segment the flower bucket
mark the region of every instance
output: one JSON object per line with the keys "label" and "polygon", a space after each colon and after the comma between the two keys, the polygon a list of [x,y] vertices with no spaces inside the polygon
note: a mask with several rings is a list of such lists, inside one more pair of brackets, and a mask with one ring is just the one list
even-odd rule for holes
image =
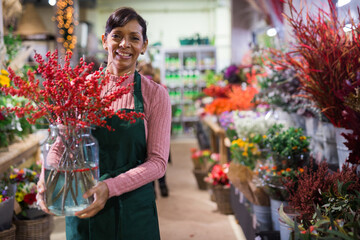
{"label": "flower bucket", "polygon": [[233,214],[233,211],[231,206],[230,197],[230,188],[226,188],[223,186],[214,186],[214,192],[217,205],[219,211],[223,214]]}
{"label": "flower bucket", "polygon": [[46,187],[45,196],[45,201],[49,210],[56,215],[71,216],[76,212],[86,208],[93,202],[93,197],[86,199],[82,197],[85,192],[96,184],[99,178],[99,171],[98,167],[99,159],[99,148],[97,140],[91,134],[91,129],[89,128],[58,126],[50,126],[51,134],[46,143],[44,149],[45,187]]}
{"label": "flower bucket", "polygon": [[272,222],[273,230],[278,231],[280,230],[279,215],[278,211],[282,203],[284,207],[288,205],[288,202],[284,201],[274,200],[276,199],[270,199],[271,212],[271,216]]}
{"label": "flower bucket", "polygon": [[11,197],[3,202],[0,203],[0,231],[2,231],[10,229],[12,225],[12,221],[14,208],[14,196]]}
{"label": "flower bucket", "polygon": [[292,233],[292,228],[288,225],[281,219],[279,217],[279,223],[280,239],[283,240],[288,240],[290,239],[291,231]]}
{"label": "flower bucket", "polygon": [[53,229],[53,216],[49,215],[45,215],[47,216],[37,219],[33,220],[15,220],[14,222],[16,226],[16,240],[50,240],[50,236]]}
{"label": "flower bucket", "polygon": [[268,206],[262,206],[253,204],[252,206],[253,208],[253,213],[255,214],[256,220],[256,229],[258,232],[265,231],[270,231],[272,228],[271,212],[271,208]]}
{"label": "flower bucket", "polygon": [[336,135],[336,142],[338,157],[339,163],[339,167],[341,171],[342,167],[346,160],[349,156],[350,152],[351,152],[344,143],[346,140],[342,135],[342,133],[352,133],[352,130],[341,128],[336,127],[335,129]]}
{"label": "flower bucket", "polygon": [[323,137],[323,149],[322,154],[323,152],[323,158],[325,158],[327,162],[328,163],[332,165],[337,165],[339,160],[338,159],[338,153],[336,149],[336,144],[337,146],[336,139],[336,129],[331,123],[321,122],[322,133]]}
{"label": "flower bucket", "polygon": [[5,240],[15,240],[16,227],[13,223],[12,225],[9,229],[1,231],[0,232],[0,239]]}
{"label": "flower bucket", "polygon": [[195,169],[194,168],[193,173],[196,179],[197,185],[200,190],[206,190],[208,189],[208,185],[207,184],[204,180],[204,179],[208,174],[208,172],[204,170],[199,169]]}

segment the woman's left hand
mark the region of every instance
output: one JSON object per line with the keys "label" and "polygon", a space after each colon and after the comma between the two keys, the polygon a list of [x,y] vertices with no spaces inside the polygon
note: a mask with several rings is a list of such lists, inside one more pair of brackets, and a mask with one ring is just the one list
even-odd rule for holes
{"label": "woman's left hand", "polygon": [[109,190],[106,183],[102,182],[100,182],[97,184],[92,188],[87,191],[83,196],[84,198],[88,198],[93,195],[94,197],[94,201],[90,206],[83,210],[75,213],[75,217],[76,216],[80,218],[87,218],[95,216],[99,211],[103,209],[108,199],[109,194]]}

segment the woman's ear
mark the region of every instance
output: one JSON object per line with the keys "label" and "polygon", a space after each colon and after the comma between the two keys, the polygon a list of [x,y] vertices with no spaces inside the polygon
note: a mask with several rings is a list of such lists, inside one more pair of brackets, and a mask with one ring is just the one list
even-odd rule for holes
{"label": "woman's ear", "polygon": [[106,43],[106,38],[105,34],[102,34],[102,42],[103,48],[107,51],[108,50],[107,41]]}
{"label": "woman's ear", "polygon": [[146,52],[148,44],[148,40],[146,40],[143,45],[142,49],[141,54],[144,54]]}

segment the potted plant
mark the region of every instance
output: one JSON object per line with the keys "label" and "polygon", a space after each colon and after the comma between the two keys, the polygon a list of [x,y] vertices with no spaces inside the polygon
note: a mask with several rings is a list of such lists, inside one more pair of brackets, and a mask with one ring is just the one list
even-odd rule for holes
{"label": "potted plant", "polygon": [[333,172],[329,170],[326,162],[322,162],[318,168],[310,167],[312,168],[305,167],[304,173],[300,176],[296,182],[289,181],[285,185],[289,193],[289,205],[293,207],[299,214],[298,219],[288,219],[287,216],[281,213],[283,220],[294,229],[297,239],[313,239],[317,238],[334,239],[358,239],[360,235],[359,230],[360,226],[359,224],[360,214],[359,210],[360,203],[359,199],[360,195],[360,179],[355,166],[349,167],[346,164],[341,171]]}
{"label": "potted plant", "polygon": [[264,141],[269,148],[272,154],[273,158],[273,164],[278,170],[290,168],[296,168],[305,165],[308,159],[309,155],[309,138],[304,135],[302,128],[295,128],[291,127],[285,130],[283,124],[274,124],[268,131]]}
{"label": "potted plant", "polygon": [[222,214],[231,214],[233,213],[232,208],[230,202],[230,184],[228,176],[227,176],[229,168],[229,163],[224,163],[226,164],[216,164],[213,166],[211,171],[205,179],[206,182],[210,183],[213,187],[214,194],[218,209]]}
{"label": "potted plant", "polygon": [[[360,114],[353,109],[346,106],[345,101],[350,95],[355,93],[360,84],[358,73],[360,72],[360,66],[358,63],[358,57],[360,53],[358,38],[360,29],[360,25],[352,18],[350,13],[349,23],[351,27],[347,28],[344,21],[340,21],[337,16],[337,11],[333,1],[328,0],[330,12],[320,8],[317,15],[312,15],[306,12],[306,22],[302,16],[303,10],[297,10],[291,0],[289,0],[289,6],[290,12],[287,19],[293,31],[295,42],[291,51],[285,54],[279,53],[285,61],[284,65],[291,65],[299,75],[302,86],[302,90],[305,92],[304,96],[314,102],[317,106],[337,129],[337,136],[342,136],[346,138],[337,140],[339,145],[338,152],[339,157],[344,156],[339,159],[340,167],[347,158],[350,163],[355,164],[360,163],[360,157],[359,153],[355,147],[359,140],[360,132]],[[344,140],[349,151],[342,153]],[[360,18],[360,12],[357,12],[357,18]],[[351,131],[344,132],[344,128]]]}
{"label": "potted plant", "polygon": [[8,235],[15,236],[15,228],[12,223],[14,207],[15,196],[16,186],[12,184],[10,184],[8,180],[4,178],[0,180],[0,216],[1,214],[0,222],[0,238],[4,237],[4,238],[8,236]]}
{"label": "potted plant", "polygon": [[191,158],[194,166],[193,173],[196,179],[198,187],[201,190],[206,190],[207,188],[207,184],[204,180],[204,179],[208,174],[208,173],[211,169],[212,165],[219,161],[219,156],[217,153],[213,153],[209,150],[205,149],[206,150],[195,149],[197,148],[192,148],[191,151]]}

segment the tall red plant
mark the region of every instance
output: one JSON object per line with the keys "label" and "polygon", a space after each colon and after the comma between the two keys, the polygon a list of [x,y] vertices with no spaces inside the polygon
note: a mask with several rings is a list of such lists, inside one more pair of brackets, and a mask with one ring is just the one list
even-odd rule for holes
{"label": "tall red plant", "polygon": [[[288,64],[295,68],[301,77],[302,84],[308,98],[314,101],[332,123],[335,127],[345,127],[342,111],[344,110],[344,102],[335,94],[342,89],[345,80],[353,84],[356,80],[356,75],[360,70],[360,66],[358,58],[360,55],[360,43],[358,39],[358,35],[360,31],[360,23],[356,24],[352,20],[353,28],[350,33],[345,33],[343,29],[345,23],[338,20],[335,6],[331,0],[328,1],[330,12],[320,9],[317,15],[313,16],[306,12],[305,20],[302,16],[302,10],[297,11],[293,4],[292,0],[289,0],[290,15],[286,16],[292,28],[296,42],[293,50],[284,56]],[[357,18],[360,20],[360,11]]]}
{"label": "tall red plant", "polygon": [[330,10],[328,13],[323,9],[319,9],[318,15],[311,15],[307,12],[304,19],[302,16],[302,10],[297,11],[293,4],[292,0],[289,1],[290,14],[286,17],[292,28],[295,41],[292,51],[282,55],[278,52],[283,58],[282,65],[289,65],[296,70],[301,79],[302,87],[305,93],[305,97],[313,101],[316,105],[332,123],[335,127],[342,127],[353,130],[353,133],[343,135],[347,140],[346,144],[351,151],[348,162],[355,164],[360,164],[360,152],[356,146],[360,138],[360,115],[351,108],[346,106],[345,100],[359,85],[360,63],[359,65],[360,47],[359,35],[360,33],[360,10],[358,9],[357,22],[350,18],[351,26],[351,31],[346,33],[343,28],[346,24],[338,19],[336,9],[333,1],[327,0]]}
{"label": "tall red plant", "polygon": [[[124,86],[121,85],[128,76],[119,77],[116,82],[114,87],[108,90],[105,90],[110,81],[110,76],[101,69],[90,75],[93,64],[87,64],[82,58],[76,67],[72,68],[70,62],[72,54],[68,52],[65,57],[65,62],[63,66],[59,63],[58,54],[56,50],[54,53],[46,53],[47,61],[39,54],[34,54],[38,67],[36,71],[28,71],[26,80],[16,75],[13,70],[9,68],[9,77],[14,85],[9,87],[3,86],[0,88],[5,94],[15,96],[27,98],[30,102],[24,106],[17,106],[12,108],[0,109],[10,112],[15,112],[18,117],[28,115],[27,121],[34,124],[37,119],[44,117],[48,120],[50,124],[61,124],[69,126],[73,126],[77,125],[86,126],[95,125],[104,127],[106,123],[105,118],[115,116],[126,120],[133,121],[144,115],[133,112],[127,113],[111,109],[112,103],[130,91],[131,84]],[[43,80],[36,79],[36,74],[41,75]]]}

